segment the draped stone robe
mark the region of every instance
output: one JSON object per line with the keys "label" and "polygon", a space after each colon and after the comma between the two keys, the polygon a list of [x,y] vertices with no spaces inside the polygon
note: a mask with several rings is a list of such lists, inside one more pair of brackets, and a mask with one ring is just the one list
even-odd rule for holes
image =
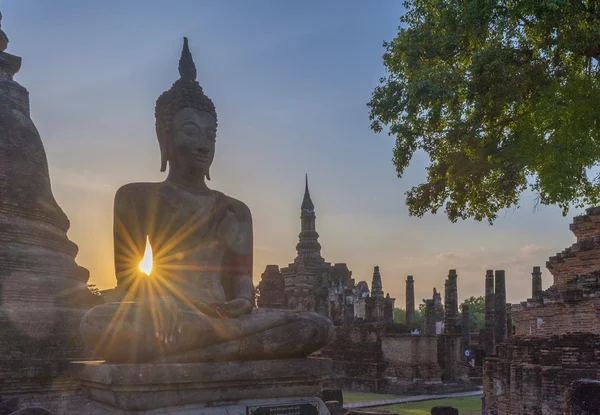
{"label": "draped stone robe", "polygon": [[[151,287],[155,294],[174,297],[184,308],[198,308],[203,309],[203,305],[243,297],[254,303],[254,288],[252,282],[252,224],[249,210],[244,204],[217,191],[211,191],[205,195],[198,195],[187,192],[168,182],[128,184],[119,189],[115,198],[114,246],[115,250],[115,266],[118,285],[136,286],[136,280],[146,282],[136,287]],[[150,276],[143,275],[137,268],[143,256],[147,237],[153,250],[153,266]],[[141,289],[137,289],[137,296],[148,293]]]}

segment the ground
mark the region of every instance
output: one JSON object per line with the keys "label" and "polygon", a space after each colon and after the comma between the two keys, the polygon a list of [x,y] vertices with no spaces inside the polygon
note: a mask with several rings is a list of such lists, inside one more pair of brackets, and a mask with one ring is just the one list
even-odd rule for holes
{"label": "ground", "polygon": [[[438,406],[451,406],[458,409],[461,415],[479,415],[481,412],[481,396],[473,396],[471,397],[441,399],[386,406],[377,408],[388,410],[401,415],[429,415],[431,407]],[[343,391],[344,399],[344,403],[363,402],[390,399],[397,396],[351,391]]]}
{"label": "ground", "polygon": [[391,411],[400,415],[429,415],[432,407],[437,406],[451,406],[459,410],[459,415],[477,415],[481,414],[481,409],[482,405],[481,396],[473,396],[471,397],[456,398],[433,400],[403,404],[393,405],[377,408]]}

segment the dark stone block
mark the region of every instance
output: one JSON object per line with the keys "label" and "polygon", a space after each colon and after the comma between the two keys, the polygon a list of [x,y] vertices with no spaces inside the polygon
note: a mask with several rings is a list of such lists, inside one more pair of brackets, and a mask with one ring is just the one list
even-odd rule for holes
{"label": "dark stone block", "polygon": [[344,400],[343,402],[343,394],[341,389],[324,389],[322,392],[322,400],[325,402],[332,401],[336,401],[340,403],[343,407]]}
{"label": "dark stone block", "polygon": [[459,415],[459,413],[457,409],[450,406],[437,406],[432,408],[430,414],[433,415]]}
{"label": "dark stone block", "polygon": [[594,380],[578,380],[573,382],[566,392],[567,413],[564,414],[571,415],[588,415],[597,414],[600,407],[600,381]]}
{"label": "dark stone block", "polygon": [[13,398],[7,399],[0,402],[0,415],[8,415],[16,411],[19,405],[19,398],[15,397]]}

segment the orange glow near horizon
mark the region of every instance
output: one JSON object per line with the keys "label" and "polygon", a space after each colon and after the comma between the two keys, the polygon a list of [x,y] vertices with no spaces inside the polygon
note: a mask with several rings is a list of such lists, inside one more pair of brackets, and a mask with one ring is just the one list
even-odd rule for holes
{"label": "orange glow near horizon", "polygon": [[139,265],[139,269],[147,275],[150,275],[152,269],[153,261],[153,255],[152,248],[149,241],[149,239],[147,236],[146,246],[143,258]]}

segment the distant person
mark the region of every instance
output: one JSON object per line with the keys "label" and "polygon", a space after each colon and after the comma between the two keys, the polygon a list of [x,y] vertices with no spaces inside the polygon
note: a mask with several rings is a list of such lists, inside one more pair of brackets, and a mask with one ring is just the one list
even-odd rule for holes
{"label": "distant person", "polygon": [[464,353],[465,357],[465,361],[468,363],[470,363],[471,359],[471,353],[470,349],[466,349]]}

